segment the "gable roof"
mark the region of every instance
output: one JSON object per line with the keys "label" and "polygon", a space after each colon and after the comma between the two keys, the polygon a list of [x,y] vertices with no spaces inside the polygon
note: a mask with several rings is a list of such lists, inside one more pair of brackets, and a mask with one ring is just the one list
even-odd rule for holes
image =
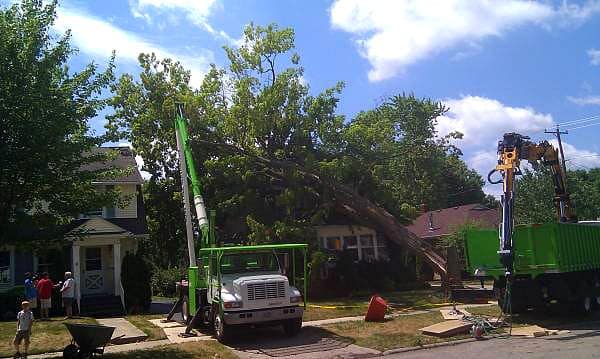
{"label": "gable roof", "polygon": [[497,227],[500,221],[500,212],[496,209],[491,209],[478,203],[425,212],[415,219],[411,225],[406,228],[421,238],[425,238],[436,237],[451,234],[455,227],[463,224],[468,221],[474,221],[479,223],[486,227],[491,228]]}
{"label": "gable roof", "polygon": [[101,161],[88,164],[84,166],[84,169],[91,171],[109,169],[113,168],[116,169],[128,170],[126,175],[121,177],[106,179],[98,179],[97,183],[128,183],[141,184],[144,182],[137,165],[134,154],[129,147],[119,146],[115,146],[113,147],[97,147],[92,150],[92,154],[106,154],[112,151],[116,151],[117,154],[114,159],[106,161]]}
{"label": "gable roof", "polygon": [[107,218],[96,217],[90,218],[78,219],[72,222],[68,231],[68,234],[75,235],[81,235],[114,234],[144,235],[148,233],[145,221],[141,220],[138,218]]}

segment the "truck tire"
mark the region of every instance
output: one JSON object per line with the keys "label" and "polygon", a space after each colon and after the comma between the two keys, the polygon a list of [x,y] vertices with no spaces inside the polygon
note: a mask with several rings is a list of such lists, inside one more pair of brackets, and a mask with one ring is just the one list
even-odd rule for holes
{"label": "truck tire", "polygon": [[290,337],[296,336],[300,331],[302,327],[302,319],[300,318],[295,318],[293,319],[289,319],[284,322],[283,327],[285,334]]}
{"label": "truck tire", "polygon": [[214,325],[215,337],[219,342],[224,344],[225,343],[229,340],[229,335],[230,329],[228,325],[222,320],[221,316],[217,314],[216,316],[215,314]]}

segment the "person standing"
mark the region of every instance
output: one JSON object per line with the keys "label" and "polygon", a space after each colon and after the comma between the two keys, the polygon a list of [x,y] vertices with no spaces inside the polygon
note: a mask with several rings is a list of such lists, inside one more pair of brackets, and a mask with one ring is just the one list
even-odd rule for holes
{"label": "person standing", "polygon": [[26,302],[27,300],[29,303],[29,308],[32,310],[36,308],[37,306],[37,290],[36,286],[33,281],[32,275],[30,272],[26,272],[28,273],[25,273],[25,279],[24,283],[25,293]]}
{"label": "person standing", "polygon": [[40,308],[40,320],[49,320],[49,311],[52,305],[51,302],[52,292],[54,285],[52,281],[50,280],[47,272],[44,272],[41,279],[38,281],[37,288],[39,302]]}
{"label": "person standing", "polygon": [[[29,307],[30,303],[24,300],[21,304],[22,309],[17,315],[17,331],[14,338],[13,342],[16,352],[14,357],[17,358],[19,357],[23,358],[27,358],[27,352],[29,347],[30,341],[31,330],[34,319],[33,314]],[[24,342],[22,354],[20,351],[20,346],[21,342]]]}
{"label": "person standing", "polygon": [[71,272],[65,272],[65,277],[64,275],[65,280],[60,290],[61,292],[62,300],[66,315],[65,319],[68,319],[72,317],[73,304],[75,295],[75,283]]}

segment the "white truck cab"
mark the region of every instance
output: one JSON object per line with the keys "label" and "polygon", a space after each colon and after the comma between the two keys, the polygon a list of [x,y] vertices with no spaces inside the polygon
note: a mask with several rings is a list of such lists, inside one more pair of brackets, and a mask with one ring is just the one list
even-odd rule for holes
{"label": "white truck cab", "polygon": [[[236,252],[223,254],[220,260],[220,274],[213,270],[210,276],[210,284],[207,296],[212,299],[212,303],[222,302],[222,315],[214,315],[214,326],[216,335],[219,340],[223,340],[228,333],[231,325],[282,325],[286,335],[293,336],[301,330],[304,309],[302,293],[288,282],[288,277],[283,272],[274,251],[267,252]],[[219,277],[221,282],[219,287]]]}

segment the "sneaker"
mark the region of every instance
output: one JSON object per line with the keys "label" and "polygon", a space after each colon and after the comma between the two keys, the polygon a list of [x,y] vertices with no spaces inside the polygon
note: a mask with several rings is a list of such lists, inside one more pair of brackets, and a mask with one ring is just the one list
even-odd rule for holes
{"label": "sneaker", "polygon": [[17,351],[14,355],[13,358],[19,358],[21,357],[21,353]]}

